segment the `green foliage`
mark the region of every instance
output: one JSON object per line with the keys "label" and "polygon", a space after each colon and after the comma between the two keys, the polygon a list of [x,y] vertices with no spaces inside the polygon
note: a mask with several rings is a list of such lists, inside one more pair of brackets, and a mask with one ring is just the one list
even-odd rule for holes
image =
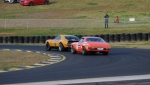
{"label": "green foliage", "polygon": [[91,2],[89,3],[87,4],[89,5],[98,5],[98,3]]}

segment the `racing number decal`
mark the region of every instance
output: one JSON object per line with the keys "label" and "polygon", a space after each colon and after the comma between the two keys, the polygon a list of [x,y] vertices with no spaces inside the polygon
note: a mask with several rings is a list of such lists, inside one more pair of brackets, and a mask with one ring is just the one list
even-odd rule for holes
{"label": "racing number decal", "polygon": [[78,50],[78,42],[76,45],[76,49]]}
{"label": "racing number decal", "polygon": [[54,40],[54,44],[56,47],[56,40]]}

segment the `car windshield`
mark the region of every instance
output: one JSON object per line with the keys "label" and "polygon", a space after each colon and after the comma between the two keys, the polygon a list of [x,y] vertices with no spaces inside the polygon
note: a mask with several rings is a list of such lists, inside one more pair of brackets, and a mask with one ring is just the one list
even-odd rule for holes
{"label": "car windshield", "polygon": [[101,38],[88,38],[87,37],[86,42],[106,42]]}
{"label": "car windshield", "polygon": [[65,38],[69,41],[79,41],[79,38],[75,36],[65,36]]}

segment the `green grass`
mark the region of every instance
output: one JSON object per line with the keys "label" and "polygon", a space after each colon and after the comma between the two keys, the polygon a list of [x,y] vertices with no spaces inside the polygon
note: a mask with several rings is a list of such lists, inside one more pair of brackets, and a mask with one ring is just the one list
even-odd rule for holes
{"label": "green grass", "polygon": [[0,36],[16,36],[14,35],[22,36],[41,36],[56,35],[63,34],[78,35],[94,35],[98,34],[96,35],[103,34],[114,34],[129,33],[136,33],[140,32],[145,33],[150,32],[150,29],[146,28],[121,28],[123,29],[117,28],[101,29],[97,28],[89,29],[91,28],[83,29],[68,28],[56,29],[52,29],[44,28],[46,29],[39,28],[35,28],[37,29],[1,29]]}
{"label": "green grass", "polygon": [[45,5],[29,6],[22,6],[18,3],[14,4],[3,3],[2,0],[0,2],[1,6],[0,7],[0,18],[3,19],[15,19],[13,18],[18,19],[37,18],[52,19],[61,19],[76,18],[81,17],[77,15],[79,15],[88,16],[82,18],[103,18],[106,12],[107,13],[109,14],[111,18],[115,18],[117,16],[124,18],[134,17],[145,16],[149,17],[150,13],[148,11],[150,8],[150,1],[148,0],[114,0],[116,1],[111,0],[105,1],[107,0],[93,0],[95,1],[87,0],[50,0],[50,4],[49,5]]}
{"label": "green grass", "polygon": [[[4,29],[0,27],[0,36],[4,36],[21,35],[26,36],[39,35],[49,35],[68,34],[78,35],[82,34],[84,35],[103,34],[108,34],[125,33],[129,33],[146,32],[150,32],[150,28],[149,24],[150,20],[150,14],[148,11],[150,8],[150,1],[148,0],[114,0],[116,1],[111,0],[105,1],[107,0],[93,0],[95,1],[87,0],[50,0],[50,4],[48,5],[27,6],[22,6],[18,3],[14,4],[4,3],[0,1],[1,6],[0,7],[0,19],[99,19],[103,19],[105,14],[108,13],[110,17],[111,21],[110,26],[117,26],[113,23],[114,17],[115,19],[117,15],[122,20],[125,18],[127,19],[133,17],[135,17],[138,22],[133,23],[127,22],[125,22],[129,24],[126,28],[123,28],[124,24],[123,20],[121,21],[119,26],[114,28],[110,27],[109,29],[93,28],[86,28],[88,27],[75,29],[73,28],[57,28],[59,29],[53,28],[36,28],[28,29],[24,28],[19,29],[15,28],[8,29]],[[135,26],[131,26],[134,25],[135,23]],[[143,24],[141,25],[138,24]]]}
{"label": "green grass", "polygon": [[33,64],[38,63],[45,61],[49,59],[49,57],[38,53],[34,53],[30,52],[32,53],[27,52],[23,52],[11,51],[12,50],[8,51],[4,50],[0,50],[0,55],[1,53],[0,60],[0,70],[7,70],[11,68],[18,68],[20,66],[24,66]]}

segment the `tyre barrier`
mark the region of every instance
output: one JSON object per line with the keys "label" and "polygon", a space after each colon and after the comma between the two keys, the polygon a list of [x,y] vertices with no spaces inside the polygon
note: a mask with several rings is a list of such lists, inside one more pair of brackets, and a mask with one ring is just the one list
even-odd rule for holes
{"label": "tyre barrier", "polygon": [[125,39],[125,33],[121,34],[120,35],[120,41],[123,41],[124,43]]}
{"label": "tyre barrier", "polygon": [[115,33],[114,38],[116,42],[120,42],[120,38],[121,40],[120,36],[122,35],[118,34],[116,34]]}
{"label": "tyre barrier", "polygon": [[148,33],[146,33],[142,35],[142,40],[144,41],[148,41]]}
{"label": "tyre barrier", "polygon": [[131,41],[131,35],[129,34],[125,34],[125,41]]}
{"label": "tyre barrier", "polygon": [[23,37],[24,39],[24,43],[29,43],[29,36],[25,36]]}
{"label": "tyre barrier", "polygon": [[46,37],[44,36],[40,36],[40,43],[45,43],[46,39]]}
{"label": "tyre barrier", "polygon": [[18,43],[24,43],[24,37],[22,36],[18,36]]}
{"label": "tyre barrier", "polygon": [[40,43],[40,36],[35,36],[34,41],[33,39],[34,43]]}
{"label": "tyre barrier", "polygon": [[74,35],[76,36],[80,39],[82,36],[83,35]]}
{"label": "tyre barrier", "polygon": [[29,43],[34,43],[35,36],[29,36]]}
{"label": "tyre barrier", "polygon": [[18,43],[18,36],[13,36],[13,43]]}
{"label": "tyre barrier", "polygon": [[[92,35],[93,36],[99,37],[103,38],[106,42],[117,42],[132,41],[149,41],[150,39],[150,33],[137,33],[131,34],[129,33],[125,34],[127,33],[123,33],[121,34],[108,34]],[[54,36],[0,36],[0,43],[46,43],[44,42],[48,39],[53,39],[56,37]],[[85,35],[75,35],[80,38],[83,36],[85,36]],[[86,37],[87,36],[89,35],[86,35]]]}
{"label": "tyre barrier", "polygon": [[13,36],[9,36],[8,39],[9,37],[8,41],[9,43],[13,43]]}
{"label": "tyre barrier", "polygon": [[109,34],[105,34],[107,35],[103,35],[103,39],[107,42],[109,42]]}
{"label": "tyre barrier", "polygon": [[148,33],[148,40],[150,40],[150,33]]}
{"label": "tyre barrier", "polygon": [[104,35],[102,34],[99,36],[102,38],[104,38]]}
{"label": "tyre barrier", "polygon": [[3,36],[3,43],[8,43],[8,36]]}
{"label": "tyre barrier", "polygon": [[0,43],[3,43],[3,38],[4,37],[0,36]]}
{"label": "tyre barrier", "polygon": [[137,41],[137,39],[136,34],[131,34],[131,41]]}
{"label": "tyre barrier", "polygon": [[136,37],[137,35],[137,40],[142,41],[142,33],[137,33],[137,34]]}
{"label": "tyre barrier", "polygon": [[110,34],[109,37],[109,42],[115,42],[115,39],[114,34]]}

